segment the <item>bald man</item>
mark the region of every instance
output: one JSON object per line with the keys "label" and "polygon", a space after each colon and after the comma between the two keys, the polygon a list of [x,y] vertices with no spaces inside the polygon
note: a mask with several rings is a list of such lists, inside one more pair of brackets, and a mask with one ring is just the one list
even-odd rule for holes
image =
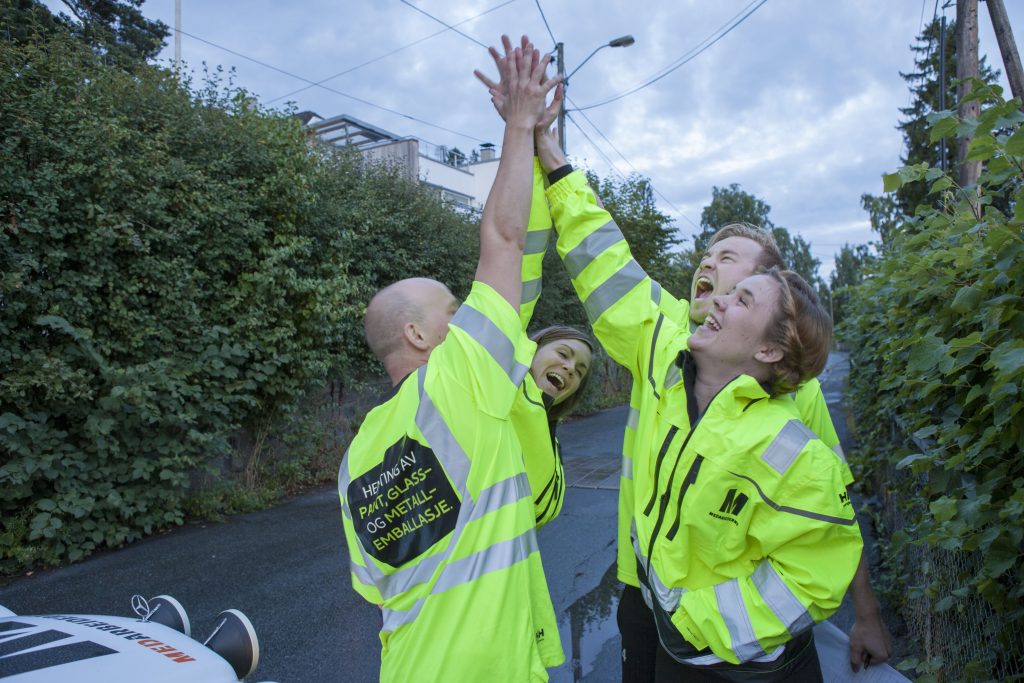
{"label": "bald man", "polygon": [[365,321],[366,339],[392,379],[393,391],[366,418],[350,446],[339,472],[339,490],[354,590],[383,609],[381,681],[545,681],[547,668],[563,663],[564,656],[536,542],[533,503],[520,445],[508,417],[519,385],[528,370],[536,346],[524,335],[519,319],[520,270],[532,184],[532,130],[542,119],[552,120],[562,97],[559,89],[547,110],[544,96],[558,82],[543,75],[550,57],[541,57],[525,39],[515,51],[505,38],[506,53],[498,62],[512,87],[497,96],[506,117],[502,159],[480,223],[480,257],[471,293],[461,305],[444,284],[425,278],[404,279],[379,291],[368,305]]}

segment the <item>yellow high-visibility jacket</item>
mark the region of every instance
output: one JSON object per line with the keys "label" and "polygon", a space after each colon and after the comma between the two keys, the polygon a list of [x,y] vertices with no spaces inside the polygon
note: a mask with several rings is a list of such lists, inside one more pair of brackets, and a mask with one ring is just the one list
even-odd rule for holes
{"label": "yellow high-visibility jacket", "polygon": [[[617,579],[624,583],[636,587],[640,586],[630,534],[634,496],[632,476],[633,468],[633,445],[643,384],[633,381],[631,388],[628,417],[623,439],[618,509],[617,558]],[[847,487],[853,482],[837,433],[831,419],[818,379],[813,377],[788,396],[794,400],[800,420],[843,460]],[[693,327],[689,317],[689,303],[684,300],[678,300],[652,280],[652,291],[659,309],[666,318],[673,321],[681,328]]]}
{"label": "yellow high-visibility jacket", "polygon": [[845,490],[846,464],[799,421],[792,398],[771,399],[754,379],[740,375],[715,398],[699,421],[686,374],[688,326],[669,320],[659,308],[659,288],[634,260],[620,232],[607,213],[598,207],[582,173],[575,172],[551,186],[547,192],[558,233],[557,247],[601,344],[612,358],[630,370],[640,387],[632,447],[633,530],[646,597],[651,601],[662,642],[670,653],[691,663],[736,662],[779,655],[779,646],[837,608],[859,562],[862,541]]}
{"label": "yellow high-visibility jacket", "polygon": [[[549,419],[550,398],[543,394],[531,375],[527,373],[512,408],[511,419],[522,446],[526,470],[534,499],[536,524],[538,528],[554,519],[562,509],[565,491],[564,469],[556,433],[556,424]],[[527,329],[541,292],[543,260],[552,231],[551,222],[539,160],[535,156],[531,205],[522,264],[522,287],[520,317],[522,329]]]}
{"label": "yellow high-visibility jacket", "polygon": [[517,312],[491,287],[478,281],[451,321],[447,338],[433,350],[427,363],[401,381],[391,396],[369,413],[344,457],[339,474],[339,491],[354,590],[383,610],[381,681],[547,681],[547,668],[565,661],[537,546],[533,502],[518,441],[508,415],[536,347],[522,332]]}
{"label": "yellow high-visibility jacket", "polygon": [[[634,496],[632,475],[633,469],[633,445],[643,384],[633,381],[631,388],[628,416],[623,438],[618,510],[617,557],[617,577],[620,582],[636,587],[640,586],[630,534]],[[795,400],[800,418],[825,444],[831,448],[845,461],[845,457],[832,421],[818,379],[812,378],[790,395]],[[691,329],[689,301],[675,297],[652,279],[651,284],[652,300],[662,314],[683,329]],[[569,212],[562,220],[572,220],[576,217]],[[852,474],[847,473],[847,486],[853,482]],[[560,224],[559,228],[574,229]],[[594,228],[602,227],[594,222]]]}

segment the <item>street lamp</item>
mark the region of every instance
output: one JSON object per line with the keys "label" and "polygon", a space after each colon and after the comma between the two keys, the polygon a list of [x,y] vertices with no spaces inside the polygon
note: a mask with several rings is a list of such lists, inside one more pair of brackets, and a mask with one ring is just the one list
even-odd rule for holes
{"label": "street lamp", "polygon": [[[563,88],[567,89],[570,78],[588,61],[600,50],[607,47],[627,47],[634,44],[636,39],[631,35],[626,35],[614,39],[596,48],[566,77],[564,70],[564,45],[560,42],[555,45],[558,63],[558,74],[563,76]],[[564,103],[558,114],[558,127],[559,143],[564,155],[565,152],[565,107]]]}

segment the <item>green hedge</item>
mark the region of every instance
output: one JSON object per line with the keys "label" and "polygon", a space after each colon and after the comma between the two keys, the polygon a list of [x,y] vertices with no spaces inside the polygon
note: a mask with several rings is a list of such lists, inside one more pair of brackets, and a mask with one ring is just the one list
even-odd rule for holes
{"label": "green hedge", "polygon": [[229,438],[240,429],[286,416],[306,392],[329,376],[352,376],[377,370],[362,342],[361,313],[370,292],[396,278],[428,272],[450,284],[469,284],[476,253],[474,225],[393,169],[365,167],[353,156],[328,154],[311,143],[295,118],[260,110],[247,95],[211,81],[197,94],[166,71],[147,66],[127,73],[103,63],[84,45],[60,37],[22,45],[0,41],[0,256],[0,569],[7,573],[32,564],[75,560],[102,546],[114,546],[181,521],[192,478],[230,449]]}
{"label": "green hedge", "polygon": [[[851,308],[840,335],[852,350],[851,394],[860,440],[860,467],[867,473],[883,474],[890,467],[904,475],[880,482],[897,502],[909,523],[892,538],[894,556],[903,558],[902,592],[911,600],[926,595],[939,612],[962,609],[964,601],[980,595],[1001,619],[973,625],[992,649],[975,654],[992,673],[998,670],[997,658],[1022,656],[1006,639],[1024,627],[1024,428],[1024,252],[1024,192],[1021,179],[1024,168],[1024,133],[1020,99],[1004,103],[997,88],[975,82],[973,95],[989,106],[978,120],[961,121],[950,111],[931,116],[933,141],[973,133],[969,156],[985,164],[977,188],[959,188],[950,176],[921,163],[885,177],[886,192],[912,182],[927,182],[932,206],[921,206],[882,249],[879,261],[864,283],[853,289]],[[977,559],[964,575],[953,577],[955,588],[946,592],[937,576],[915,585],[910,575],[922,567],[921,547],[965,553]],[[943,666],[939,660],[922,664],[922,671]],[[893,440],[894,433],[912,437]]]}

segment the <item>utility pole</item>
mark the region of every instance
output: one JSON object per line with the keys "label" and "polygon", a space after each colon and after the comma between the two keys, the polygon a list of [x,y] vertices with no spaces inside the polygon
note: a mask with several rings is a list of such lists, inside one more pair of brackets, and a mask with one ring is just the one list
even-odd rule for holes
{"label": "utility pole", "polygon": [[175,0],[175,70],[180,78],[181,66],[181,0]]}
{"label": "utility pole", "polygon": [[[966,78],[979,78],[978,45],[977,0],[957,0],[956,52],[957,56],[957,79],[962,81]],[[969,135],[958,139],[957,158],[959,173],[959,186],[964,187],[971,186],[977,183],[981,170],[981,161],[967,161],[966,156],[972,137]],[[980,106],[977,100],[964,103],[964,98],[969,94],[971,86],[962,82],[958,87],[958,114],[962,120],[977,119],[980,114]]]}
{"label": "utility pole", "polygon": [[[939,42],[940,46],[939,59],[939,110],[943,112],[946,108],[946,74],[945,76],[946,53],[945,45],[946,39],[946,19],[944,11],[943,13],[940,25],[940,35]],[[940,168],[944,173],[946,170],[947,163],[946,143],[945,138],[940,138]],[[945,11],[945,4],[943,8]]]}
{"label": "utility pole", "polygon": [[1008,18],[1003,0],[987,0],[988,10],[995,34],[1000,50],[1005,70],[1013,96],[1024,100],[1024,71]]}
{"label": "utility pole", "polygon": [[[568,82],[574,74],[596,54],[604,48],[615,48],[628,47],[634,44],[636,39],[631,35],[623,35],[595,48],[570,74],[565,75],[564,45],[560,42],[556,43],[555,48],[557,64],[557,72],[561,79],[563,90],[567,94]],[[563,104],[558,113],[557,123],[558,127],[559,142],[563,155],[566,149],[565,134],[565,104],[563,99]]]}
{"label": "utility pole", "polygon": [[[559,109],[557,119],[557,128],[559,144],[563,154],[567,153],[566,152],[565,123],[565,100]],[[563,80],[563,88],[565,88],[564,81],[565,73],[564,46],[562,42],[558,42],[555,46],[557,65],[557,73]]]}

